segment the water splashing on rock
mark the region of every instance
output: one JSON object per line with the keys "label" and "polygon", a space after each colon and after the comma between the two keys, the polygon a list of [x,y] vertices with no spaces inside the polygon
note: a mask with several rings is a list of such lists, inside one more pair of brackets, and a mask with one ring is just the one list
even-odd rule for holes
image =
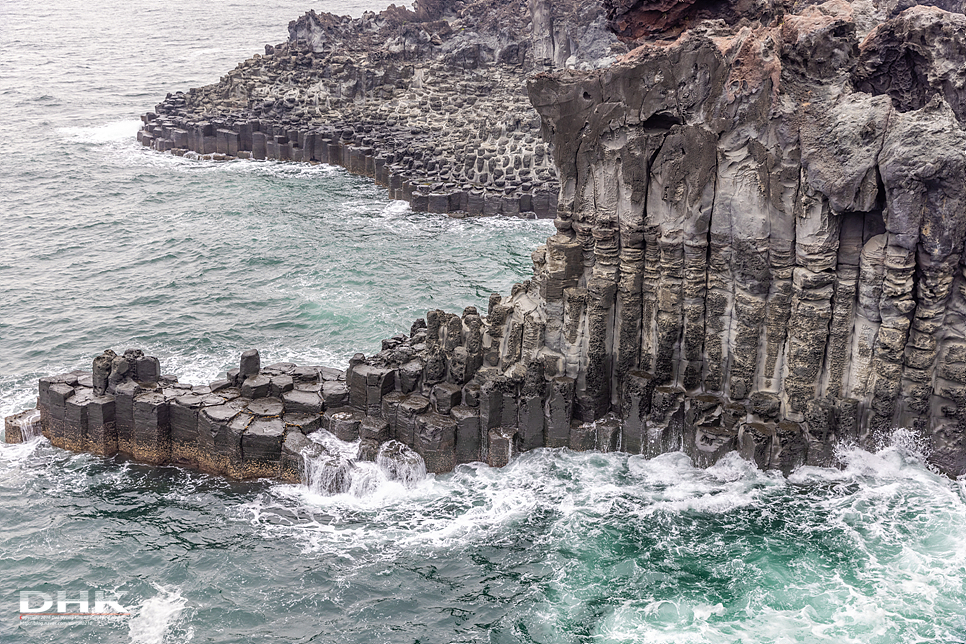
{"label": "water splashing on rock", "polygon": [[347,493],[357,497],[370,496],[387,482],[397,482],[410,489],[426,478],[427,472],[423,458],[413,450],[398,441],[391,440],[381,444],[373,459],[367,458],[364,452],[365,441],[348,442],[340,440],[327,431],[322,430],[309,435],[310,443],[302,449],[303,467],[303,483],[311,492],[326,496]]}
{"label": "water splashing on rock", "polygon": [[411,488],[426,478],[427,472],[425,463],[422,457],[410,448],[395,440],[391,440],[381,445],[375,460],[376,467],[383,471],[389,480],[401,482],[406,488]]}
{"label": "water splashing on rock", "polygon": [[318,444],[314,444],[303,451],[304,465],[304,483],[315,493],[326,495],[343,493],[347,492],[351,483],[351,473],[355,463],[337,454],[334,454]]}
{"label": "water splashing on rock", "polygon": [[29,441],[42,436],[41,417],[41,412],[37,409],[30,409],[6,418],[5,427],[6,443],[20,443]]}

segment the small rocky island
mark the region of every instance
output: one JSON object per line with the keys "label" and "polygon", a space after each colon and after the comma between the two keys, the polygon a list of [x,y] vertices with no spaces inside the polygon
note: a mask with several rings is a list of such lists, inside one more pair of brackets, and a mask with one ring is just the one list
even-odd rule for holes
{"label": "small rocky island", "polygon": [[[310,14],[290,25],[291,41],[243,64],[215,86],[171,96],[146,121],[140,140],[155,149],[209,155],[251,156],[338,163],[389,186],[393,196],[432,212],[553,216],[557,232],[533,252],[534,278],[490,298],[485,314],[471,307],[459,314],[433,311],[368,357],[358,355],[344,372],[284,364],[261,368],[252,352],[224,380],[195,389],[161,376],[156,362],[135,353],[99,355],[91,372],[41,379],[38,409],[7,419],[7,441],[37,426],[58,446],[104,454],[117,451],[147,462],[181,463],[234,477],[273,476],[296,480],[319,430],[359,442],[359,458],[414,450],[435,473],[475,459],[502,466],[515,453],[546,446],[645,454],[684,450],[699,465],[710,465],[730,451],[785,473],[803,464],[832,465],[837,444],[874,445],[898,426],[911,428],[923,439],[930,463],[952,477],[966,472],[966,18],[957,2],[928,6],[864,0],[793,3],[770,0],[707,3],[683,1],[499,2],[416,2],[416,12],[395,8],[354,21]],[[533,110],[513,97],[525,87]]]}

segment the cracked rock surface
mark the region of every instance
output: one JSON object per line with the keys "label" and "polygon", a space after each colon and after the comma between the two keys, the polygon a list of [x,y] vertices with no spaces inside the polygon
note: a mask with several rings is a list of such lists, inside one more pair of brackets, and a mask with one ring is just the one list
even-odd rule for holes
{"label": "cracked rock surface", "polygon": [[[782,423],[800,425],[810,462],[826,463],[835,440],[872,441],[896,427],[913,427],[930,440],[932,461],[952,476],[966,472],[966,341],[963,248],[966,229],[966,135],[962,94],[966,73],[966,16],[920,5],[897,12],[860,37],[868,11],[861,4],[832,0],[766,22],[706,20],[684,29],[673,39],[646,41],[605,71],[540,74],[530,82],[530,96],[553,143],[562,181],[556,227],[531,286],[527,314],[547,321],[545,352],[556,356],[576,382],[577,398],[597,415],[620,404],[622,393],[642,371],[651,386],[680,392],[679,411],[686,417],[713,395],[721,428],[729,405],[740,407],[741,423],[764,423],[772,435]],[[673,431],[654,422],[653,401],[622,404],[646,415],[644,433]],[[550,327],[577,331],[550,334]]]}

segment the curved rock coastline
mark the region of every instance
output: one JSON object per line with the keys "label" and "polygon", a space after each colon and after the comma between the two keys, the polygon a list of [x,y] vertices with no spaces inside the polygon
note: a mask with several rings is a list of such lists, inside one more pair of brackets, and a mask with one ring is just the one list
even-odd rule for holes
{"label": "curved rock coastline", "polygon": [[[527,10],[533,26],[526,50],[546,68],[529,79],[527,89],[560,173],[554,235],[533,253],[534,276],[504,296],[492,294],[485,316],[471,306],[458,315],[433,310],[371,357],[357,356],[344,374],[286,366],[241,371],[196,392],[180,395],[172,382],[151,388],[132,422],[158,428],[167,413],[170,462],[177,462],[171,421],[180,396],[223,396],[211,406],[233,416],[217,420],[198,403],[194,465],[230,476],[294,476],[296,459],[284,466],[285,445],[303,436],[285,396],[312,398],[312,417],[336,436],[402,444],[419,452],[431,472],[447,472],[459,463],[480,460],[499,467],[515,453],[544,446],[652,455],[680,449],[704,466],[735,450],[761,467],[788,472],[803,464],[832,465],[838,443],[874,445],[897,427],[912,427],[924,441],[930,462],[951,477],[966,473],[966,18],[938,7],[838,0],[795,7],[771,2],[704,4],[605,1],[606,17],[632,49],[603,69],[561,68],[555,45],[536,37],[542,3],[533,1]],[[68,449],[100,450],[73,439],[84,425],[88,442],[103,435],[104,413],[86,403],[95,387],[69,375],[41,381],[40,425]],[[269,424],[278,466],[245,466],[245,441],[260,440]],[[325,49],[327,41],[311,16],[293,25],[293,41]],[[142,357],[135,357],[113,397],[118,410],[128,388],[140,387]],[[109,383],[123,359],[100,357],[93,370]],[[209,435],[230,436],[228,450],[212,461]],[[152,463],[164,460],[123,446],[119,428],[116,449]],[[428,3],[416,3],[420,19],[440,16]],[[8,420],[7,428],[37,425],[26,417]],[[437,181],[426,195],[448,194]]]}
{"label": "curved rock coastline", "polygon": [[603,11],[594,3],[566,1],[432,3],[424,0],[415,3],[415,12],[396,7],[354,19],[311,11],[289,25],[290,39],[242,63],[214,85],[170,95],[146,116],[138,140],[153,149],[208,159],[246,158],[328,163],[368,177],[389,189],[390,198],[407,201],[415,211],[554,218],[559,185],[551,155],[540,135],[540,120],[526,97],[525,78],[536,71],[568,65],[586,67],[606,65],[628,49],[606,29]]}

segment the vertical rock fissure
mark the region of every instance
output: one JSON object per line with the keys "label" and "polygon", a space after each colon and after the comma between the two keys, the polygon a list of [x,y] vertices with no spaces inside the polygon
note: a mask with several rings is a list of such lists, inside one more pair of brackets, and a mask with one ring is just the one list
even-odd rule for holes
{"label": "vertical rock fissure", "polygon": [[708,290],[711,254],[711,229],[710,220],[715,210],[715,204],[717,197],[717,165],[715,165],[713,180],[715,189],[713,194],[709,218],[709,223],[705,237],[706,250],[705,251],[705,285],[702,310],[702,332],[701,345],[702,367],[698,376],[699,380],[697,384],[699,387],[704,381],[704,369],[703,365],[707,363],[707,358],[705,341],[708,332],[707,328],[708,320]]}

